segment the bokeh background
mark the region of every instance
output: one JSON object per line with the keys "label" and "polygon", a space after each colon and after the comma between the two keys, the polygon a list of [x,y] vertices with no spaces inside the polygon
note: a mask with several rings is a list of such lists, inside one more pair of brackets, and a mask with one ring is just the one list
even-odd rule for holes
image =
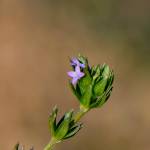
{"label": "bokeh background", "polygon": [[60,109],[60,115],[72,107],[76,109],[78,106],[78,102],[71,92],[68,85],[68,78],[66,72],[70,69],[68,61],[69,57],[74,56],[80,53],[88,57],[91,64],[103,63],[107,63],[115,70],[115,80],[113,93],[109,101],[100,109],[93,110],[86,115],[82,120],[86,125],[79,134],[70,140],[56,146],[56,150],[122,150],[149,150],[150,146],[150,85],[150,4],[150,0],[144,0],[65,0],[61,1],[57,0],[0,0],[0,119],[0,150],[7,150],[12,149],[13,145],[18,141],[25,145],[28,150],[33,144],[36,150],[42,150],[44,146],[49,140],[50,137],[47,124],[49,112],[56,103]]}

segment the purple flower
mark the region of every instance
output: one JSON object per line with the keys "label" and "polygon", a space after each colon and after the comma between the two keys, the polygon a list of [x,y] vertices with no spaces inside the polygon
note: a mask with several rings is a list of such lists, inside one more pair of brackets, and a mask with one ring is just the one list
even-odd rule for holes
{"label": "purple flower", "polygon": [[71,61],[71,65],[74,66],[78,66],[82,68],[85,68],[85,64],[78,62],[80,61],[76,58],[72,58]]}
{"label": "purple flower", "polygon": [[75,67],[75,71],[72,71],[68,72],[68,76],[72,78],[72,81],[71,81],[73,85],[76,85],[77,81],[84,76],[84,73],[80,71],[80,67],[78,65]]}

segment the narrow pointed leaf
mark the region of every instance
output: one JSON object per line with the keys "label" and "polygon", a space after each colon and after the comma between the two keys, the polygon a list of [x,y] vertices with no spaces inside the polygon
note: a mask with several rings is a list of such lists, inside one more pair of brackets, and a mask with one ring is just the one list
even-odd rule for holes
{"label": "narrow pointed leaf", "polygon": [[82,124],[78,124],[80,125],[75,126],[72,128],[70,130],[64,138],[65,139],[71,138],[72,137],[76,134],[77,134],[80,129],[82,128]]}
{"label": "narrow pointed leaf", "polygon": [[73,111],[68,112],[66,113],[64,118],[60,125],[58,127],[55,133],[55,138],[59,140],[63,139],[63,137],[67,134],[69,127],[69,123],[70,123]]}
{"label": "narrow pointed leaf", "polygon": [[102,95],[104,91],[107,84],[107,79],[103,79],[97,83],[94,88],[94,93],[97,97],[98,96]]}
{"label": "narrow pointed leaf", "polygon": [[89,106],[92,95],[92,85],[89,85],[87,88],[87,89],[84,94],[81,98],[80,100],[83,105],[83,106],[88,107]]}
{"label": "narrow pointed leaf", "polygon": [[49,117],[49,128],[52,135],[52,137],[55,133],[56,127],[56,119],[58,111],[58,108],[55,106],[53,109],[52,113]]}
{"label": "narrow pointed leaf", "polygon": [[80,93],[78,85],[76,85],[76,90],[74,86],[70,81],[69,84],[72,90],[74,95],[76,96],[79,101],[80,97]]}

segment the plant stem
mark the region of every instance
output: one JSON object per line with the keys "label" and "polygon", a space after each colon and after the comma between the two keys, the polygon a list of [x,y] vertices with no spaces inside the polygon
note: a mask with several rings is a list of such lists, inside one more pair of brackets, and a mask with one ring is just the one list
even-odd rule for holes
{"label": "plant stem", "polygon": [[51,138],[50,142],[45,146],[44,150],[52,150],[54,145],[58,142],[53,138]]}
{"label": "plant stem", "polygon": [[80,107],[79,111],[75,114],[73,120],[74,118],[74,123],[77,123],[89,110],[90,109],[83,107],[85,106],[80,105]]}

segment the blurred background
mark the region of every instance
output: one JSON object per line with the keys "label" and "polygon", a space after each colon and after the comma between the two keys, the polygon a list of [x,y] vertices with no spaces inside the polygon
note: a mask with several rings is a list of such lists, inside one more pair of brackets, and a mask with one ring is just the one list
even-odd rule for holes
{"label": "blurred background", "polygon": [[96,109],[88,113],[82,120],[85,124],[83,129],[75,137],[56,146],[56,150],[121,150],[149,150],[150,146],[150,91],[150,30],[150,0],[75,0],[77,1],[67,0],[62,1],[54,0],[12,0],[0,0],[0,119],[0,150],[11,150],[15,143],[19,141],[26,146],[28,150],[33,144],[36,150],[42,150],[44,146],[48,143],[50,136],[48,130],[48,116],[53,106],[57,104],[60,109],[60,115],[71,108],[78,108],[78,102],[71,92],[68,85],[68,78],[66,73],[70,68],[68,58],[76,55],[80,53],[88,57],[91,64],[106,63],[110,65],[115,71],[115,78],[114,89],[111,97],[107,103],[100,109]]}

